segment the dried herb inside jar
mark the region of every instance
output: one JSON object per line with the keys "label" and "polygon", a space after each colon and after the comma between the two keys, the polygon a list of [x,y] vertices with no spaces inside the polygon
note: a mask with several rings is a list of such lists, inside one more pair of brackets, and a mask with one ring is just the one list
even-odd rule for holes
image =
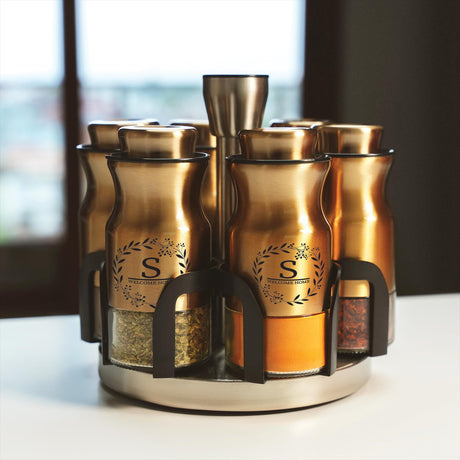
{"label": "dried herb inside jar", "polygon": [[[152,339],[153,313],[139,312],[117,309],[113,310],[113,330],[110,357],[111,361],[115,363],[130,366],[151,367],[153,362]],[[175,367],[181,367],[197,363],[207,358],[209,354],[210,338],[209,308],[205,306],[176,312],[175,317]]]}

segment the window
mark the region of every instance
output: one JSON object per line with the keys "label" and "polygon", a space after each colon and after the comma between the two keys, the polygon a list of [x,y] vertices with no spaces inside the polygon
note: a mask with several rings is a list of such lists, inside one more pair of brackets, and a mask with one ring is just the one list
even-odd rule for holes
{"label": "window", "polygon": [[56,239],[63,235],[64,227],[64,202],[63,197],[64,161],[63,128],[61,109],[61,84],[63,76],[60,21],[61,11],[59,1],[41,0],[6,1],[0,1],[0,237],[0,245],[27,242],[40,239]]}
{"label": "window", "polygon": [[206,118],[202,92],[202,75],[212,73],[261,73],[270,75],[270,89],[264,124],[273,118],[296,117],[301,114],[305,4],[304,0],[120,0],[113,2],[102,0],[0,0],[0,280],[0,316],[75,312],[77,305],[76,281],[78,268],[76,220],[78,203],[78,170],[74,146],[88,141],[86,124],[93,119],[151,117],[167,123],[174,118]]}
{"label": "window", "polygon": [[94,119],[150,117],[158,119],[163,125],[175,118],[204,119],[206,114],[202,93],[202,74],[269,74],[270,91],[265,116],[266,123],[273,118],[300,116],[301,110],[301,87],[303,75],[304,0],[275,0],[262,2],[258,0],[195,0],[157,0],[153,1],[123,0],[109,3],[104,0],[79,0],[77,12],[78,24],[79,66],[82,100],[82,119],[85,124]]}
{"label": "window", "polygon": [[62,297],[63,285],[63,274],[60,268],[63,261],[63,251],[66,234],[64,181],[65,169],[64,126],[62,112],[62,83],[64,75],[63,65],[62,3],[58,0],[1,0],[0,5],[0,299],[0,315],[40,314],[51,311],[49,306],[55,304],[55,312],[60,311],[59,304],[66,303]]}

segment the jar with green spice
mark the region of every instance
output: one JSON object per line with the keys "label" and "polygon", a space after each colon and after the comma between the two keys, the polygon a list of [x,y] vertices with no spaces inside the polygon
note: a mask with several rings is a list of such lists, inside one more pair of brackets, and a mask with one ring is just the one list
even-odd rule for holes
{"label": "jar with green spice", "polygon": [[[151,368],[153,360],[152,334],[156,305],[163,289],[170,280],[184,273],[205,268],[210,262],[210,228],[200,206],[200,187],[208,159],[206,154],[195,154],[196,129],[188,127],[128,127],[120,129],[119,134],[122,153],[108,156],[108,163],[115,185],[115,206],[106,228],[107,275],[108,301],[111,311],[109,356],[112,363],[126,367]],[[205,361],[210,354],[210,316],[209,297],[199,292],[180,296],[176,302],[175,327],[175,364],[178,369]]]}

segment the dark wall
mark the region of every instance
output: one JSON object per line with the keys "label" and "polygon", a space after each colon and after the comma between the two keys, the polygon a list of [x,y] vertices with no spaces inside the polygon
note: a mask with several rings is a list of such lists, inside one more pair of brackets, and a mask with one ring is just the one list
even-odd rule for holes
{"label": "dark wall", "polygon": [[[460,291],[460,215],[459,211],[460,189],[460,144],[459,91],[460,79],[459,56],[460,1],[407,0],[367,0],[327,1],[307,0],[307,28],[311,26],[309,44],[307,35],[307,65],[316,62],[318,70],[306,68],[305,116],[329,115],[337,121],[384,125],[385,130],[383,145],[396,149],[396,160],[390,175],[388,194],[396,224],[396,269],[398,294],[415,294]],[[330,89],[320,83],[315,92],[310,83],[321,81],[321,72]],[[322,34],[325,38],[323,44],[313,40]],[[321,28],[314,19],[323,16]],[[326,10],[333,19],[324,15]]]}

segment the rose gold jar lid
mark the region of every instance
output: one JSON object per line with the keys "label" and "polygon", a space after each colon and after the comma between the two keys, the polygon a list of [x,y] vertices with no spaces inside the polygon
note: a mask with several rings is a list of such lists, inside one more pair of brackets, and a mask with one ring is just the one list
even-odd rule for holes
{"label": "rose gold jar lid", "polygon": [[318,152],[323,153],[349,153],[362,154],[375,153],[380,151],[381,140],[383,133],[383,127],[376,125],[340,124],[333,124],[329,125],[323,125],[318,127]]}
{"label": "rose gold jar lid", "polygon": [[208,121],[204,120],[177,119],[176,119],[169,121],[169,125],[176,126],[188,126],[193,127],[197,129],[197,149],[199,150],[200,147],[216,147],[216,137],[211,133]]}
{"label": "rose gold jar lid", "polygon": [[88,128],[91,143],[94,148],[110,150],[120,148],[119,142],[118,131],[122,126],[141,125],[159,125],[158,121],[154,119],[126,119],[124,120],[99,120],[89,123]]}
{"label": "rose gold jar lid", "polygon": [[329,120],[323,120],[306,118],[304,119],[277,119],[271,120],[270,125],[272,127],[301,127],[310,128],[315,127],[326,124],[330,122]]}
{"label": "rose gold jar lid", "polygon": [[309,128],[276,127],[239,131],[239,136],[241,147],[242,155],[245,159],[252,160],[303,160],[315,158],[316,130]]}
{"label": "rose gold jar lid", "polygon": [[121,149],[129,158],[190,158],[194,156],[197,135],[197,131],[194,127],[180,126],[159,126],[129,126],[120,128],[118,132]]}

